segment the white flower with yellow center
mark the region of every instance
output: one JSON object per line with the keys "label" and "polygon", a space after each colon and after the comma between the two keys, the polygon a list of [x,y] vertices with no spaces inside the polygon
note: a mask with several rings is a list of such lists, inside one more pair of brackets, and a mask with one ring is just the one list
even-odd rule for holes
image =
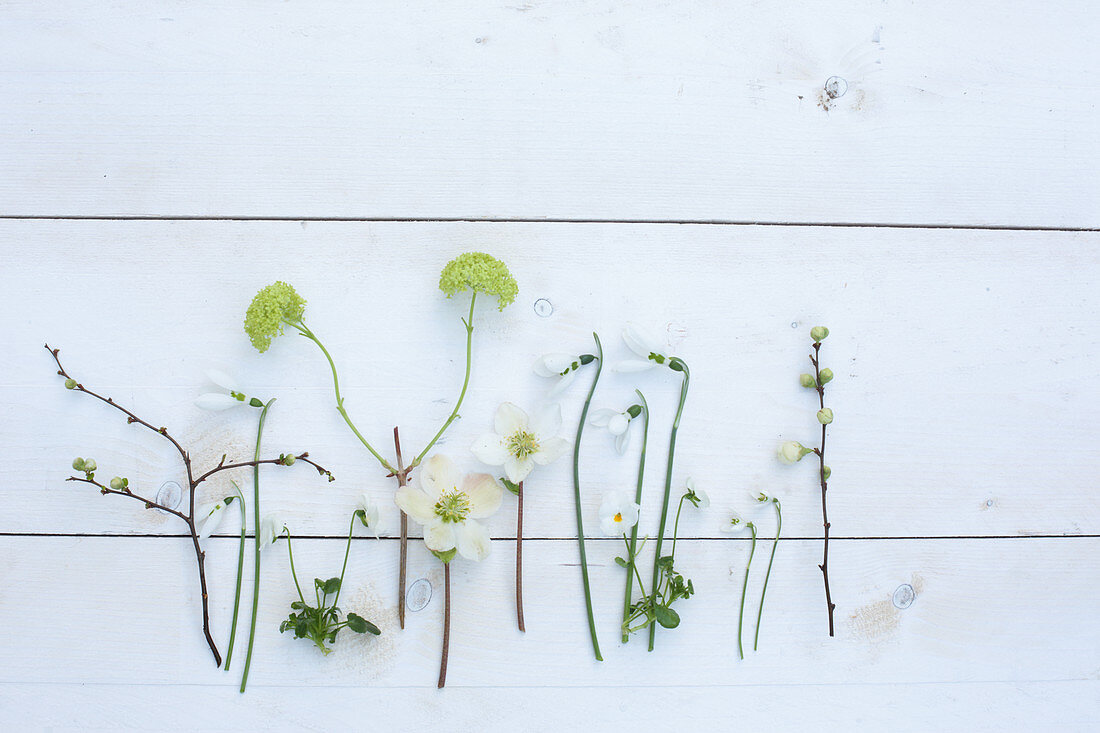
{"label": "white flower with yellow center", "polygon": [[632,496],[624,491],[615,491],[603,498],[599,511],[600,525],[604,534],[608,536],[623,536],[639,521],[640,505],[634,502]]}
{"label": "white flower with yellow center", "polygon": [[507,478],[514,483],[524,481],[536,465],[546,465],[563,455],[569,447],[568,441],[556,435],[562,425],[561,407],[555,404],[542,409],[531,418],[520,408],[511,402],[505,402],[498,408],[494,420],[494,433],[483,434],[471,447],[472,454],[488,466],[503,466]]}
{"label": "white flower with yellow center", "polygon": [[433,455],[425,464],[420,473],[420,488],[405,486],[400,488],[395,495],[395,502],[402,511],[423,526],[425,545],[434,552],[443,553],[457,549],[457,553],[468,559],[480,561],[490,554],[490,537],[487,529],[476,520],[487,518],[497,511],[502,502],[503,488],[491,475],[482,473],[462,476],[452,461],[444,455]]}

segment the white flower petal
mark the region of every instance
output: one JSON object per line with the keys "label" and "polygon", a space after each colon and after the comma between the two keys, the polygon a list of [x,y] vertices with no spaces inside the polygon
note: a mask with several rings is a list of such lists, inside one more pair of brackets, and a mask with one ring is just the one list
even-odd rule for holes
{"label": "white flower petal", "polygon": [[615,447],[618,454],[623,455],[626,451],[630,441],[630,434],[628,430],[616,436],[615,441]]}
{"label": "white flower petal", "polygon": [[206,539],[215,532],[220,525],[225,515],[224,509],[225,505],[222,501],[217,503],[207,504],[197,508],[195,516],[198,520],[199,528],[198,539]]}
{"label": "white flower petal", "polygon": [[568,449],[570,445],[569,441],[559,437],[547,438],[540,443],[540,450],[530,456],[529,460],[533,460],[536,465],[547,465],[562,456]]}
{"label": "white flower petal", "polygon": [[733,512],[729,520],[722,525],[721,531],[732,534],[738,533],[743,531],[747,528],[747,524],[740,514]]}
{"label": "white flower petal", "polygon": [[421,525],[428,525],[438,520],[435,511],[435,501],[423,491],[409,486],[399,487],[395,494],[394,501],[399,508]]}
{"label": "white flower petal", "polygon": [[590,412],[589,424],[598,427],[608,427],[610,420],[614,417],[621,414],[619,411],[608,408],[600,408]]}
{"label": "white flower petal", "polygon": [[286,529],[284,520],[278,514],[269,514],[262,519],[260,529],[259,546],[261,550],[273,543],[277,537],[281,535]]}
{"label": "white flower petal", "polygon": [[452,523],[438,522],[425,527],[424,538],[425,545],[431,550],[438,552],[446,552],[456,547],[456,538],[454,530],[456,525]]}
{"label": "white flower petal", "polygon": [[547,394],[547,399],[554,399],[566,390],[575,379],[578,373],[576,370],[572,370],[559,377],[555,384]]}
{"label": "white flower petal", "polygon": [[711,501],[708,494],[703,489],[693,489],[699,501],[699,508],[706,509],[710,507]]}
{"label": "white flower petal", "polygon": [[632,373],[646,371],[658,366],[655,361],[628,360],[616,363],[611,366],[612,372],[625,373]]}
{"label": "white flower petal", "polygon": [[480,561],[489,556],[491,548],[491,540],[488,530],[482,525],[476,521],[468,520],[455,526],[454,532],[458,554],[470,560]]}
{"label": "white flower petal", "polygon": [[510,455],[504,464],[505,473],[509,480],[515,483],[525,480],[535,466],[534,460],[530,457],[519,459]]}
{"label": "white flower petal", "polygon": [[238,382],[231,376],[221,370],[213,369],[208,369],[205,373],[208,381],[227,391],[241,391],[238,387]]}
{"label": "white flower petal", "polygon": [[504,402],[499,406],[494,419],[494,429],[497,434],[503,436],[511,435],[528,427],[528,414],[516,405],[510,402]]}
{"label": "white flower petal", "polygon": [[574,361],[579,361],[577,356],[565,353],[551,353],[542,356],[534,363],[534,371],[538,376],[547,377],[553,377],[560,376],[566,369],[570,368]]}
{"label": "white flower petal", "polygon": [[503,496],[503,488],[494,477],[488,474],[470,474],[465,477],[461,490],[467,495],[470,505],[469,517],[473,519],[481,519],[490,516],[498,510],[502,502]]}
{"label": "white flower petal", "polygon": [[461,476],[457,468],[451,459],[445,455],[437,454],[429,458],[420,473],[420,482],[425,494],[433,503],[437,501],[442,492],[448,491],[458,486],[461,480]]}
{"label": "white flower petal", "polygon": [[562,425],[562,415],[560,403],[545,406],[537,411],[530,422],[530,431],[541,440],[557,435]]}
{"label": "white flower petal", "polygon": [[508,458],[509,454],[502,437],[493,433],[486,433],[476,440],[470,449],[474,456],[484,464],[492,466],[502,466]]}
{"label": "white flower petal", "polygon": [[620,435],[627,431],[630,422],[628,416],[623,413],[619,413],[610,420],[607,427],[610,432],[614,435]]}
{"label": "white flower petal", "polygon": [[212,411],[219,411],[241,406],[247,404],[227,394],[223,393],[205,393],[196,398],[195,405],[202,409]]}
{"label": "white flower petal", "polygon": [[607,536],[617,536],[622,534],[637,523],[641,507],[633,501],[630,495],[622,491],[615,491],[604,497],[599,510],[601,529]]}
{"label": "white flower petal", "polygon": [[651,353],[663,354],[665,349],[662,343],[651,333],[633,323],[628,323],[624,329],[622,336],[625,343],[635,354],[647,360]]}

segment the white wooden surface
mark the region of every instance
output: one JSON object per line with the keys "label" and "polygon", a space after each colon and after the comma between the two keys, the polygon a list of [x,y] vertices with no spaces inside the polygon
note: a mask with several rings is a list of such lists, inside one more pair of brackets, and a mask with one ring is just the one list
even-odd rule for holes
{"label": "white wooden surface", "polygon": [[[0,672],[0,720],[6,729],[435,726],[446,730],[757,726],[766,729],[1095,729],[1100,722],[1100,576],[1098,315],[1099,232],[1096,33],[1100,15],[1085,1],[1051,7],[981,1],[967,4],[645,3],[284,3],[7,3],[0,7],[0,285],[7,299],[8,344],[0,353],[0,575],[5,664]],[[73,455],[95,455],[103,473],[155,488],[180,476],[173,454],[104,406],[61,389],[41,344],[48,339],[77,378],[173,429],[202,465],[251,452],[253,413],[203,414],[191,405],[210,365],[235,371],[260,395],[277,397],[265,441],[274,452],[306,448],[339,478],[331,485],[298,468],[265,473],[265,504],[288,514],[307,578],[337,570],[348,511],[362,490],[387,503],[392,490],[332,409],[328,370],[310,344],[289,337],[257,356],[239,326],[255,289],[278,277],[292,281],[309,301],[307,317],[337,358],[352,415],[383,449],[393,424],[416,447],[451,410],[462,371],[460,308],[435,289],[440,265],[465,249],[487,249],[510,263],[522,293],[508,311],[478,310],[472,393],[441,449],[461,458],[503,399],[534,407],[548,387],[529,367],[544,350],[586,350],[598,329],[612,361],[626,352],[616,333],[628,318],[654,326],[694,370],[675,473],[694,476],[715,501],[709,513],[684,515],[679,561],[699,591],[652,655],[614,637],[622,580],[611,541],[589,543],[605,663],[591,662],[578,576],[568,459],[539,472],[528,486],[525,555],[528,634],[515,632],[511,591],[514,501],[491,520],[494,554],[482,566],[456,565],[454,634],[448,690],[434,690],[442,606],[438,564],[415,545],[409,579],[425,578],[437,592],[402,633],[395,628],[396,509],[382,537],[353,544],[348,606],[383,626],[378,640],[343,639],[330,659],[274,631],[292,591],[283,553],[266,558],[257,657],[247,695],[211,664],[198,624],[193,559],[178,526],[131,503],[63,482]],[[820,510],[810,469],[775,464],[778,439],[813,439],[813,409],[794,378],[803,369],[811,324],[833,329],[823,354],[833,368],[830,507],[837,638],[827,639],[818,563]],[[755,486],[781,494],[786,518],[759,651],[738,662],[734,628],[747,543],[716,531]],[[606,376],[594,403],[613,407],[641,386],[655,410],[644,532],[655,533],[665,437],[677,385],[668,375]],[[634,466],[594,430],[585,439],[586,518],[592,530],[602,490],[632,483]],[[214,629],[224,648],[237,546],[228,525],[209,544]],[[912,607],[897,610],[891,596],[905,582],[917,591]],[[563,400],[567,426],[580,413],[581,384]],[[848,82],[843,97],[820,96],[832,75]]]}

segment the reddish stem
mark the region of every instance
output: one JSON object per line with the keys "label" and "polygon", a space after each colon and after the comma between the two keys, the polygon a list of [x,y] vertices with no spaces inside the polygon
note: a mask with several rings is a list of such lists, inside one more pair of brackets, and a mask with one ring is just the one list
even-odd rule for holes
{"label": "reddish stem", "polygon": [[[408,540],[407,542],[408,517],[402,510],[400,516],[400,548],[399,571],[399,597],[398,601],[399,623],[401,629],[405,629],[406,601],[406,577]],[[403,466],[398,427],[396,425],[393,430],[394,436],[394,442],[398,469],[395,473],[400,488],[405,486],[407,482],[407,471]]]}
{"label": "reddish stem", "polygon": [[518,627],[521,632],[525,632],[522,591],[522,547],[523,525],[523,490],[524,484],[521,480],[518,484],[517,536],[516,549],[516,600]]}
{"label": "reddish stem", "polygon": [[449,648],[450,624],[450,590],[451,586],[450,581],[450,568],[449,563],[444,562],[445,588],[445,597],[444,620],[442,651],[440,671],[437,687],[441,689],[445,686],[448,662]]}
{"label": "reddish stem", "polygon": [[[828,554],[830,529],[831,525],[828,520],[826,499],[827,487],[827,481],[825,475],[825,457],[826,425],[822,424],[821,444],[819,449],[815,451],[819,458],[819,471],[824,535],[823,552],[823,561],[818,567],[822,571],[828,612],[829,636],[834,637],[834,615],[835,605],[832,601],[828,573]],[[814,354],[809,357],[815,368],[815,372],[820,409],[824,409],[824,386],[821,382],[820,375],[819,359],[820,341],[813,344]]]}

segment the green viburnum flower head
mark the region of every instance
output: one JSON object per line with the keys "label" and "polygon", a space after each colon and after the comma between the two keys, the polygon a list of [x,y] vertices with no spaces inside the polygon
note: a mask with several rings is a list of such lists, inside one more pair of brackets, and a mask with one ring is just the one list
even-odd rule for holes
{"label": "green viburnum flower head", "polygon": [[285,322],[299,322],[303,318],[306,301],[299,295],[292,286],[280,280],[260,290],[253,299],[246,313],[244,328],[255,348],[262,353],[269,348],[273,337],[283,334]]}
{"label": "green viburnum flower head", "polygon": [[504,263],[488,254],[479,252],[469,252],[460,255],[449,262],[442,270],[439,283],[440,289],[449,297],[468,288],[474,291],[496,296],[498,300],[498,307],[501,311],[515,300],[518,290],[518,286],[514,278]]}

